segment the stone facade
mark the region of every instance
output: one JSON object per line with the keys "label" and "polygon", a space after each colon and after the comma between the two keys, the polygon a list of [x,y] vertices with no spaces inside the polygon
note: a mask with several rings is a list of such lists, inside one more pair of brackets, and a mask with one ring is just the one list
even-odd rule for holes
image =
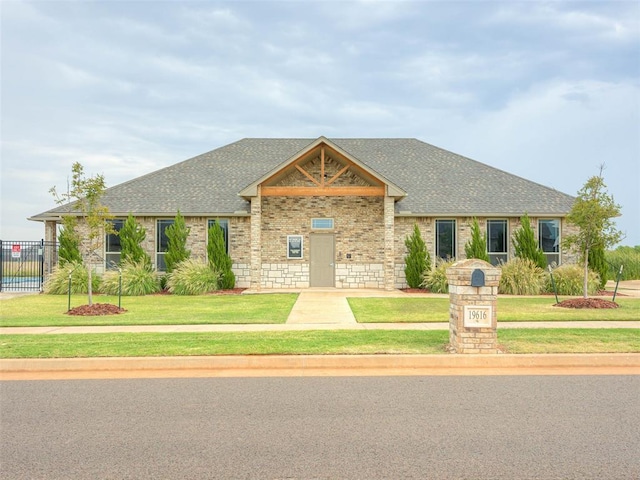
{"label": "stone facade", "polygon": [[[251,201],[251,214],[224,218],[229,222],[229,253],[232,259],[237,286],[243,288],[306,288],[310,286],[309,269],[310,259],[309,234],[325,231],[311,229],[311,218],[333,218],[334,228],[325,232],[335,237],[335,288],[407,288],[404,272],[405,238],[412,233],[414,223],[418,224],[433,263],[435,259],[435,233],[436,217],[413,217],[395,214],[391,197],[257,197]],[[191,230],[186,244],[193,258],[206,259],[206,251],[208,222],[216,216],[185,217],[185,223]],[[157,259],[157,217],[137,217],[136,221],[146,229],[146,237],[142,245],[155,267]],[[460,259],[464,259],[464,245],[470,238],[470,225],[473,219],[469,217],[457,217],[456,222],[456,250]],[[303,235],[303,259],[287,259],[287,235]],[[96,271],[101,274],[105,269],[105,246],[91,259]],[[575,252],[561,251],[561,263],[573,263],[578,260]],[[55,239],[55,222],[46,222],[45,227],[46,239]],[[509,236],[520,226],[520,218],[507,218]],[[574,232],[576,228],[561,221],[561,237]],[[479,217],[481,232],[486,232],[486,217]],[[538,217],[531,217],[531,223],[537,236]],[[514,257],[513,243],[509,242],[508,258]],[[80,221],[80,231],[86,239],[86,229]]]}

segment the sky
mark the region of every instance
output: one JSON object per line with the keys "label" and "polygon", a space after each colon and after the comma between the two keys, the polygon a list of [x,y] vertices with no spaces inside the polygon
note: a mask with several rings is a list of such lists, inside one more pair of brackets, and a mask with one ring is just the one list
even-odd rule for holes
{"label": "sky", "polygon": [[72,1],[0,1],[1,47],[0,73],[1,207],[0,240],[38,240],[44,237],[44,225],[26,218],[55,207],[49,188],[65,191],[73,162],[80,161],[88,175],[103,174],[109,187],[247,137],[415,138],[572,195],[604,166],[603,175],[609,192],[623,209],[616,226],[626,234],[623,245],[640,245],[640,2],[634,1],[405,1]]}

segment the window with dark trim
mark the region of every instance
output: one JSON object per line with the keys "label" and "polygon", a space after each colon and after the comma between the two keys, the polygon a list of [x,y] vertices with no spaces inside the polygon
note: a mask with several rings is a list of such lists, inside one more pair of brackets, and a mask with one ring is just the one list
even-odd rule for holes
{"label": "window with dark trim", "polygon": [[560,221],[557,219],[542,219],[538,221],[538,229],[539,245],[547,260],[547,264],[550,265],[554,264],[559,265],[560,263]]}
{"label": "window with dark trim", "polygon": [[174,224],[174,219],[157,219],[156,240],[156,269],[159,271],[166,271],[165,255],[168,249],[168,238],[166,234],[166,229],[170,226]]}
{"label": "window with dark trim", "polygon": [[456,255],[456,220],[436,220],[436,256],[444,260],[450,260],[455,259]]}
{"label": "window with dark trim", "polygon": [[508,233],[507,220],[495,220],[487,220],[487,249],[490,263],[495,266],[508,261]]}
{"label": "window with dark trim", "polygon": [[113,228],[116,233],[110,233],[105,236],[105,269],[110,270],[117,268],[121,260],[121,244],[120,237],[117,233],[122,229],[125,221],[124,219],[114,219],[109,222],[112,224]]}

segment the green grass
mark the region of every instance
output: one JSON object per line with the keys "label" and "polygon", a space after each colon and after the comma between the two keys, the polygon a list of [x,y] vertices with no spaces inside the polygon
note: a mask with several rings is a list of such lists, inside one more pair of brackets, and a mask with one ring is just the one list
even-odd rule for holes
{"label": "green grass", "polygon": [[[97,334],[23,335],[0,335],[0,358],[62,358],[127,356],[232,355],[307,354],[444,354],[449,331],[401,330],[357,331],[345,330],[321,331],[193,333],[133,333]],[[498,331],[498,342],[511,353],[640,353],[640,329],[506,329]]]}
{"label": "green grass", "polygon": [[522,354],[527,353],[640,353],[640,330],[636,329],[502,329],[498,329],[498,342],[505,347],[508,353]]}
{"label": "green grass", "polygon": [[[34,326],[133,325],[202,324],[251,324],[260,323],[269,324],[285,322],[297,298],[297,294],[266,294],[262,295],[220,295],[186,296],[163,295],[136,297],[122,297],[122,307],[128,310],[126,314],[88,317],[67,315],[67,296],[31,295],[0,301],[0,327],[15,326],[29,327]],[[118,298],[113,296],[93,295],[94,303],[105,303],[118,304]],[[72,295],[71,307],[87,304],[86,295]]]}
{"label": "green grass", "polygon": [[[589,321],[594,320],[625,321],[640,320],[640,299],[617,297],[616,302],[621,306],[616,309],[573,309],[554,307],[555,300],[554,296],[528,297],[499,297],[497,303],[498,321]],[[448,322],[449,314],[449,298],[348,298],[349,303],[357,321],[361,323],[374,323],[397,322],[407,323],[416,322]]]}

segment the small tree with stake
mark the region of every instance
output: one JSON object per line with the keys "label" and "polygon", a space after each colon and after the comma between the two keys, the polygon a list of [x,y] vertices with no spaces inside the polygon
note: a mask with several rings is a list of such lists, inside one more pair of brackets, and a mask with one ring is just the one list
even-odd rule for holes
{"label": "small tree with stake", "polygon": [[80,250],[88,272],[88,304],[93,306],[92,297],[92,259],[95,255],[97,250],[102,247],[105,234],[113,233],[113,224],[109,221],[113,218],[110,214],[108,207],[101,204],[101,199],[106,189],[104,176],[99,174],[92,177],[85,177],[84,168],[79,162],[75,162],[72,167],[72,179],[70,188],[67,193],[59,195],[56,190],[55,186],[50,189],[50,193],[55,197],[58,204],[74,202],[71,207],[82,214],[87,228],[85,242],[80,242]]}
{"label": "small tree with stake", "polygon": [[589,256],[591,251],[598,248],[606,250],[622,240],[624,236],[615,226],[613,219],[621,215],[621,208],[607,192],[602,173],[605,165],[601,165],[599,174],[588,179],[580,191],[566,220],[578,227],[577,233],[566,236],[564,242],[567,247],[574,247],[580,253],[584,268],[583,296],[587,299]]}

